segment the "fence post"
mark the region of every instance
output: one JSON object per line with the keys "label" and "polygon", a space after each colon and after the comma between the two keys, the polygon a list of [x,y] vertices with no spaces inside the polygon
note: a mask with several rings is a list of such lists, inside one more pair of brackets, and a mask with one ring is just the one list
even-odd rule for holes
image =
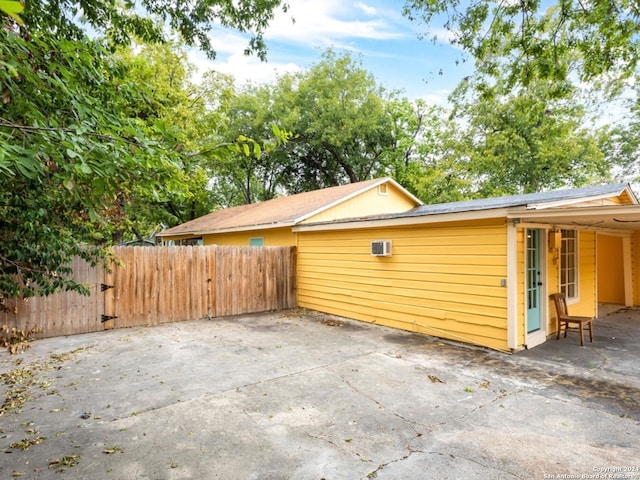
{"label": "fence post", "polygon": [[113,261],[110,261],[104,276],[104,283],[101,288],[103,289],[104,295],[104,311],[102,316],[104,329],[106,330],[114,328],[115,310],[116,312],[115,303],[115,277],[114,270],[116,266]]}

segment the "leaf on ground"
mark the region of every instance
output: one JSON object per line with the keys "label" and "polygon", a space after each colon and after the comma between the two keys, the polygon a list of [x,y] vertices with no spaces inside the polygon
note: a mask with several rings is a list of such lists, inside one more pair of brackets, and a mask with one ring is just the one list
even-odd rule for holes
{"label": "leaf on ground", "polygon": [[66,470],[71,467],[78,465],[80,456],[78,455],[68,455],[58,459],[49,461],[48,469],[53,469],[57,468],[61,472]]}
{"label": "leaf on ground", "polygon": [[123,448],[117,445],[112,447],[103,449],[103,453],[108,454],[112,454],[118,452],[123,452]]}

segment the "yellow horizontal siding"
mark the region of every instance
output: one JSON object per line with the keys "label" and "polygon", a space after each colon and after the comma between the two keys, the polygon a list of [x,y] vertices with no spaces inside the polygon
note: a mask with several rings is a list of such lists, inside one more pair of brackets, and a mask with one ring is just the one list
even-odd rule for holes
{"label": "yellow horizontal siding", "polygon": [[633,300],[633,305],[640,305],[640,231],[633,232],[632,241],[631,255],[632,269]]}
{"label": "yellow horizontal siding", "polygon": [[264,246],[296,246],[296,234],[292,232],[291,227],[282,227],[284,228],[265,229],[242,232],[234,232],[203,235],[203,241],[204,245],[249,246],[251,238],[260,237],[264,237]]}
{"label": "yellow horizontal siding", "polygon": [[579,301],[570,305],[569,310],[571,314],[576,315],[594,316],[597,315],[597,305],[596,290],[597,286],[596,277],[596,233],[592,231],[578,231],[579,281]]}
{"label": "yellow horizontal siding", "polygon": [[[494,276],[486,275],[470,275],[468,271],[461,274],[449,273],[440,273],[418,272],[409,270],[393,271],[381,269],[376,269],[359,272],[355,270],[345,274],[341,266],[327,267],[321,265],[311,266],[307,265],[298,268],[302,274],[316,278],[331,281],[336,275],[340,275],[343,281],[357,284],[372,285],[383,287],[418,288],[422,290],[425,284],[433,284],[434,287],[438,286],[441,291],[453,290],[457,292],[460,286],[470,287],[470,289],[481,288],[477,293],[491,297],[493,287],[498,296],[502,299],[502,289]],[[415,265],[411,265],[411,269],[417,268]]]}
{"label": "yellow horizontal siding", "polygon": [[[559,251],[557,252],[549,252],[547,255],[547,278],[546,282],[547,288],[547,293],[550,297],[551,294],[560,292],[560,266]],[[554,303],[552,299],[548,297],[547,302],[547,334],[549,335],[557,332],[557,322]]]}
{"label": "yellow horizontal siding", "polygon": [[517,333],[518,331],[517,345],[520,346],[526,344],[526,311],[525,296],[524,292],[526,291],[525,282],[525,246],[526,228],[518,228],[516,233],[517,267],[516,289],[517,293]]}
{"label": "yellow horizontal siding", "polygon": [[[483,262],[478,261],[479,256],[458,256],[454,259],[450,256],[442,256],[425,255],[421,256],[406,256],[404,264],[385,265],[381,264],[378,268],[370,266],[369,270],[379,270],[393,276],[396,270],[405,278],[412,278],[412,272],[420,274],[429,273],[436,274],[440,273],[449,274],[452,270],[464,265],[466,270],[460,275],[473,276],[481,276],[500,277],[504,275],[506,266],[506,260],[495,257],[482,257]],[[323,267],[326,254],[314,253],[307,255],[305,265],[311,268],[315,266]],[[352,257],[342,259],[341,268],[359,269],[365,261],[358,261]],[[476,264],[471,265],[474,260]]]}
{"label": "yellow horizontal siding", "polygon": [[[298,301],[301,306],[347,317],[487,346],[507,351],[506,330],[506,288],[501,286],[501,280],[506,280],[506,227],[502,222],[478,222],[474,226],[458,225],[444,225],[328,232],[303,232],[299,233],[298,268]],[[370,242],[379,239],[392,240],[392,257],[374,257],[370,255]]]}
{"label": "yellow horizontal siding", "polygon": [[380,194],[378,188],[374,188],[342,203],[319,213],[307,219],[303,223],[309,223],[331,221],[342,219],[361,217],[369,215],[378,215],[407,212],[418,204],[391,184],[387,183],[387,195]]}
{"label": "yellow horizontal siding", "polygon": [[367,322],[457,341],[484,346],[498,350],[506,350],[506,330],[504,326],[496,327],[489,325],[484,325],[482,329],[470,330],[467,322],[452,318],[443,318],[442,313],[434,312],[430,313],[429,309],[402,312],[402,315],[389,316],[384,314],[379,305],[374,306],[364,305],[360,302],[342,304],[338,307],[329,299],[317,296],[307,297],[299,294],[298,299],[299,303],[304,302],[306,308]]}
{"label": "yellow horizontal siding", "polygon": [[[305,290],[330,291],[342,295],[356,296],[371,299],[370,291],[375,290],[380,291],[375,298],[384,298],[390,301],[401,298],[403,303],[421,305],[426,301],[431,305],[438,305],[438,308],[461,311],[463,309],[469,312],[484,315],[490,314],[500,316],[506,305],[502,293],[503,287],[469,287],[465,289],[467,296],[460,298],[460,286],[448,284],[431,284],[414,282],[389,286],[382,285],[371,282],[350,282],[349,279],[342,278],[339,286],[329,285],[330,280],[324,282],[321,276],[313,275],[314,283],[298,282],[299,291]],[[300,276],[307,277],[303,272]]]}
{"label": "yellow horizontal siding", "polygon": [[623,256],[623,241],[622,237],[611,236],[607,235],[597,235],[597,281],[598,301],[603,303],[624,304],[625,300],[624,269]]}

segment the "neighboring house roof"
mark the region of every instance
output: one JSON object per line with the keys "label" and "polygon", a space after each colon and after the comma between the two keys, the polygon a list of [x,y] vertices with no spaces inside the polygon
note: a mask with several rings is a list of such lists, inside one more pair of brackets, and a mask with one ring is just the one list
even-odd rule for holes
{"label": "neighboring house roof", "polygon": [[222,209],[166,230],[158,234],[162,237],[184,235],[199,235],[216,232],[223,232],[249,230],[259,228],[270,228],[296,225],[306,219],[335,206],[382,184],[388,183],[393,185],[414,201],[416,205],[422,205],[421,201],[412,195],[390,177],[381,178],[307,192],[257,203]]}

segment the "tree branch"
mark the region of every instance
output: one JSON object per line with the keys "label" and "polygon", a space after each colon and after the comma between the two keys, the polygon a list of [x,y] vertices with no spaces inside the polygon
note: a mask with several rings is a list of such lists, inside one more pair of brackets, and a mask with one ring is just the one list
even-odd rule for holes
{"label": "tree branch", "polygon": [[[55,127],[37,127],[12,123],[4,118],[0,117],[0,128],[4,128],[15,129],[20,131],[29,133],[36,132],[53,132],[78,133],[74,130],[69,128]],[[105,141],[117,142],[122,140],[132,145],[138,146],[141,144],[136,140],[123,137],[118,137],[92,132],[86,132],[83,134]]]}

